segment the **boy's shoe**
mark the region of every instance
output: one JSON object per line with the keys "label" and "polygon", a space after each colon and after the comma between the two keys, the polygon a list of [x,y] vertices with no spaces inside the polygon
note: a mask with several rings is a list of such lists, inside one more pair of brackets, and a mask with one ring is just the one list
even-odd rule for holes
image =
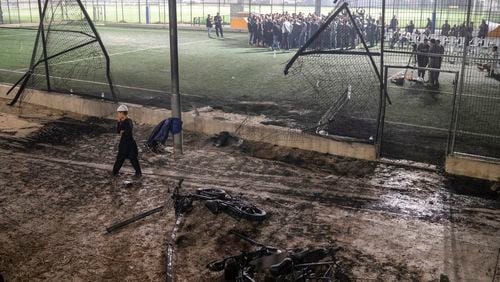
{"label": "boy's shoe", "polygon": [[136,173],[133,177],[134,179],[138,179],[142,178],[142,174],[138,174]]}

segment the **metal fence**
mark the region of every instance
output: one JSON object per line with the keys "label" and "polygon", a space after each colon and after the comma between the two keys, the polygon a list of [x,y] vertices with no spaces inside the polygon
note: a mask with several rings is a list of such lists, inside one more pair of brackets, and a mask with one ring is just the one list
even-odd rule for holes
{"label": "metal fence", "polygon": [[[266,14],[271,13],[297,13],[301,12],[306,14],[315,12],[314,0],[179,0],[177,6],[179,23],[198,25],[202,25],[208,14],[214,15],[220,13],[225,23],[229,23],[231,18],[239,12]],[[417,28],[424,28],[429,20],[436,25],[432,28],[439,28],[447,19],[451,25],[463,23],[466,19],[467,9],[467,0],[439,0],[435,1],[421,0],[387,0],[386,5],[387,22],[393,15],[397,15],[399,23],[405,24],[412,20]],[[132,23],[154,24],[168,22],[168,0],[83,0],[84,4],[95,22]],[[39,20],[37,0],[0,0],[0,23],[34,23]],[[470,11],[471,21],[477,25],[482,20],[500,22],[500,2],[496,0],[474,0]],[[353,0],[348,2],[351,6],[364,11],[368,15],[379,17],[382,11],[382,0]],[[323,0],[321,4],[321,13],[327,15],[334,7],[333,1]]]}
{"label": "metal fence", "polygon": [[[382,156],[407,158],[421,161],[442,163],[446,154],[465,154],[500,160],[500,77],[491,77],[491,73],[485,70],[500,62],[492,57],[493,46],[500,46],[500,21],[500,2],[496,0],[403,0],[356,0],[348,1],[350,8],[363,19],[361,29],[366,34],[366,22],[373,20],[384,33],[382,37],[378,35],[377,44],[371,49],[381,54],[376,60],[379,72],[383,74],[387,66],[387,75],[384,79],[388,94],[393,97],[393,104],[389,104],[381,95],[378,121],[376,115],[362,116],[365,121],[376,122],[380,125],[374,142],[380,144]],[[178,2],[178,19],[180,23],[203,25],[206,15],[220,12],[227,24],[238,12],[267,13],[313,13],[315,8],[312,2],[297,0],[266,1],[256,0],[234,1],[191,0]],[[94,22],[136,23],[168,23],[168,0],[116,0],[111,1],[97,0],[83,0]],[[437,90],[416,79],[418,75],[418,68],[427,68],[418,64],[419,54],[415,52],[415,47],[425,39],[440,39],[444,49],[439,68],[440,86]],[[38,19],[38,3],[34,0],[0,0],[0,20],[4,23],[36,23]],[[404,77],[403,85],[392,84],[391,79],[402,72]],[[349,110],[343,117],[354,127],[361,119],[348,116]],[[325,15],[333,9],[333,3],[324,1],[322,11]],[[432,70],[425,69],[424,81],[428,79]],[[485,35],[480,25],[488,27]],[[386,18],[382,22],[383,12]],[[371,140],[372,134],[367,137]]]}

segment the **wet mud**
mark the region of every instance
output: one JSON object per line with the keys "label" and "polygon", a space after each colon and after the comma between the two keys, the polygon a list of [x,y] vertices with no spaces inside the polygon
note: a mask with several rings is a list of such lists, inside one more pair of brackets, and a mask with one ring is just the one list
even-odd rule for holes
{"label": "wet mud", "polygon": [[[140,148],[140,159],[145,178],[130,185],[123,184],[134,172],[127,162],[119,178],[108,176],[114,160],[118,138],[114,132],[113,121],[61,119],[53,116],[56,121],[43,123],[41,128],[54,134],[36,133],[31,147],[0,147],[0,210],[0,273],[9,281],[69,280],[164,281],[167,262],[167,247],[175,221],[173,206],[169,198],[178,179],[184,178],[184,192],[192,192],[201,187],[221,188],[264,209],[270,215],[264,222],[256,223],[236,219],[223,213],[214,215],[201,203],[196,203],[193,209],[180,223],[175,242],[174,273],[177,281],[223,281],[221,273],[210,272],[205,265],[211,261],[255,248],[230,234],[231,229],[245,234],[259,242],[285,250],[304,247],[333,246],[340,248],[337,256],[344,274],[356,281],[437,281],[443,275],[453,281],[495,281],[498,270],[496,259],[500,245],[500,200],[498,192],[489,190],[491,183],[449,177],[439,172],[394,165],[348,159],[294,149],[286,149],[257,142],[231,142],[221,147],[214,146],[214,136],[185,132],[185,155],[176,158],[166,150],[159,155],[142,147],[152,127],[136,125],[136,138]],[[105,227],[116,221],[157,206],[166,203],[165,211],[135,223],[112,235],[105,234]],[[70,132],[60,137],[56,136],[62,132]]]}

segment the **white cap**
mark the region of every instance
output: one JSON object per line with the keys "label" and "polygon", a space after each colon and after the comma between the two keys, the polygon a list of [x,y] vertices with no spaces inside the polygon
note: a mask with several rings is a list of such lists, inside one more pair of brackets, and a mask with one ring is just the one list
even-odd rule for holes
{"label": "white cap", "polygon": [[128,112],[128,107],[125,105],[121,105],[117,108],[117,112]]}

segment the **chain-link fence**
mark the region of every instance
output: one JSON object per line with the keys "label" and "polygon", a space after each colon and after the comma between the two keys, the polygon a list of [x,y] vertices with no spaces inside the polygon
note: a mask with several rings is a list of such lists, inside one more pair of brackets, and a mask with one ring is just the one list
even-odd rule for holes
{"label": "chain-link fence", "polygon": [[[292,116],[288,111],[284,116],[303,128],[312,128],[312,134],[320,133],[329,137],[336,135],[380,144],[382,156],[408,158],[426,162],[435,160],[440,164],[447,153],[459,153],[500,159],[500,64],[495,46],[500,46],[500,2],[496,0],[443,0],[431,1],[421,0],[386,0],[384,10],[382,0],[346,0],[356,20],[348,22],[345,14],[330,22],[317,43],[309,45],[309,57],[301,57],[291,69],[294,82],[308,89],[292,88],[279,78],[275,84],[255,89],[256,80],[246,91],[253,94],[265,94],[266,98],[280,104],[285,98],[292,109],[303,108],[306,114]],[[274,42],[273,35],[259,34],[253,48],[291,45],[292,49],[303,46],[319,27],[328,20],[328,14],[334,9],[332,1],[322,1],[322,18],[307,15],[315,11],[314,2],[295,0],[270,1],[252,0],[238,1],[190,0],[178,2],[178,21],[185,24],[204,25],[206,16],[220,13],[226,24],[236,17],[246,20],[249,12],[263,15],[258,21],[280,16],[269,13],[286,14],[294,24],[297,20],[302,31],[289,33],[290,41]],[[168,0],[112,0],[83,0],[91,18],[98,23],[168,23]],[[38,23],[38,0],[0,0],[0,21],[4,23]],[[373,64],[367,58],[361,37],[368,46],[378,72],[383,75],[387,65],[387,95],[392,99],[392,105],[378,93],[376,77],[372,73]],[[196,87],[190,82],[187,91],[197,94],[212,86],[214,92],[234,94],[238,88],[222,78],[220,83]],[[224,40],[226,48],[247,48],[246,39]],[[152,38],[141,34],[141,46],[146,50]],[[250,72],[262,66],[253,64],[248,66]],[[211,99],[225,105],[226,101],[219,97]],[[153,60],[155,65],[157,58],[150,58],[145,55],[140,60]],[[360,33],[354,32],[353,25],[357,25]],[[273,67],[266,59],[265,68]],[[228,63],[223,68],[234,71]],[[149,84],[141,88],[154,88]],[[139,98],[135,92],[130,95]],[[328,120],[328,126],[321,121]]]}

